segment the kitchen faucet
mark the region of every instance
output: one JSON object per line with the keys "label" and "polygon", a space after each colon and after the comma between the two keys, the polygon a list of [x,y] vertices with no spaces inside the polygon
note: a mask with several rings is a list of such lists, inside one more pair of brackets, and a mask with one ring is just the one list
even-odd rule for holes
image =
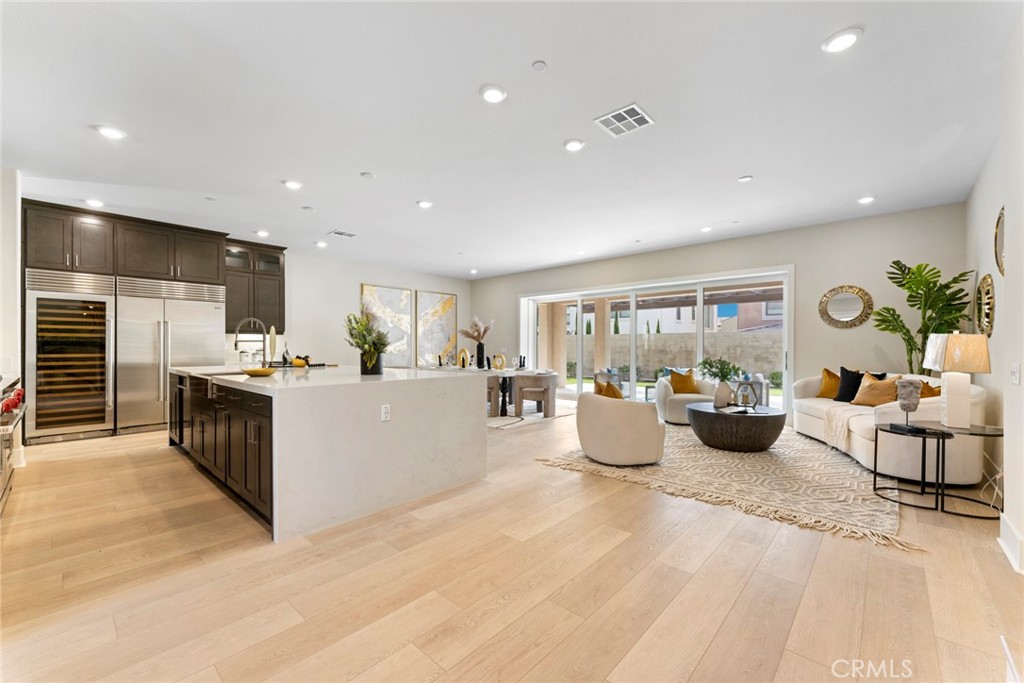
{"label": "kitchen faucet", "polygon": [[241,320],[236,327],[234,341],[234,349],[238,351],[238,337],[240,328],[247,323],[252,323],[258,326],[262,331],[263,359],[261,363],[261,367],[269,367],[267,343],[267,330],[265,325],[260,319],[249,317]]}

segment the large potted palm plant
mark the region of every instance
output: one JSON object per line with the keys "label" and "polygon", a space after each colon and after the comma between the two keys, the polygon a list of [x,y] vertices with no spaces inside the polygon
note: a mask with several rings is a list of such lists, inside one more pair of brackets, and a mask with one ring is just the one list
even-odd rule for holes
{"label": "large potted palm plant", "polygon": [[924,374],[924,354],[929,336],[934,333],[950,333],[958,330],[961,322],[969,320],[970,294],[959,285],[969,280],[974,271],[963,271],[947,281],[942,281],[942,274],[939,268],[923,263],[911,267],[899,260],[894,260],[886,273],[888,280],[907,292],[907,303],[910,308],[920,311],[920,322],[916,330],[912,330],[893,307],[882,307],[873,313],[874,325],[877,329],[899,335],[905,346],[909,373]]}

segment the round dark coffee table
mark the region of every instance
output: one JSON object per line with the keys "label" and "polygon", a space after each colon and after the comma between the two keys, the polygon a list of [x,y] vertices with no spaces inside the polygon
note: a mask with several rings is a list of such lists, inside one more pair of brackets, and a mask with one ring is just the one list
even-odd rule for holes
{"label": "round dark coffee table", "polygon": [[687,408],[688,418],[694,433],[701,442],[710,447],[722,450],[741,452],[754,452],[767,450],[779,437],[785,425],[786,412],[780,409],[764,406],[749,409],[749,412],[727,412],[715,408],[712,402],[690,404]]}

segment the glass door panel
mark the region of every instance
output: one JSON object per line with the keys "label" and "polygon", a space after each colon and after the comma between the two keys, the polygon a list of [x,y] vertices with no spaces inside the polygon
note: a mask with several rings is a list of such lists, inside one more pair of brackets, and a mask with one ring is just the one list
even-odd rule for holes
{"label": "glass door panel", "polygon": [[696,363],[697,330],[696,289],[680,289],[638,294],[636,307],[638,325],[636,349],[637,383],[636,400],[654,402],[654,386],[658,377],[662,376],[665,368],[692,368]]}
{"label": "glass door panel", "polygon": [[782,382],[785,354],[783,282],[776,281],[739,285],[705,286],[703,319],[704,329],[703,354],[705,358],[723,358],[739,366],[750,376],[760,375],[769,385],[769,405],[783,408]]}
{"label": "glass door panel", "polygon": [[631,363],[630,358],[630,331],[631,327],[630,298],[627,294],[582,299],[584,336],[583,341],[582,370],[583,380],[580,392],[593,392],[594,381],[611,382],[620,390],[626,399],[632,395],[630,380]]}
{"label": "glass door panel", "polygon": [[574,298],[570,300],[538,303],[537,310],[537,369],[551,369],[559,374],[558,387],[566,389],[574,395],[577,390],[577,351],[576,332],[578,307]]}

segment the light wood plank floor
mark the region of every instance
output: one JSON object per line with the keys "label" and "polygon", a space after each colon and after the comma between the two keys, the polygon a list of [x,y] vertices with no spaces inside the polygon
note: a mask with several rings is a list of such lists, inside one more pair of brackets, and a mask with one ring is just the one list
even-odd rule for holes
{"label": "light wood plank floor", "polygon": [[577,448],[574,418],[564,417],[514,429],[489,430],[489,475],[485,480],[284,544],[271,544],[268,532],[155,433],[29,448],[29,467],[19,470],[2,525],[2,674],[6,681],[173,681],[352,680],[815,681],[849,679],[853,660],[868,660],[914,681],[1005,681],[999,634],[1005,634],[1019,654],[1024,643],[1024,579],[1013,573],[995,543],[997,525],[902,508],[902,535],[930,549],[928,553],[909,553],[782,524],[608,479],[541,466],[533,458]]}

